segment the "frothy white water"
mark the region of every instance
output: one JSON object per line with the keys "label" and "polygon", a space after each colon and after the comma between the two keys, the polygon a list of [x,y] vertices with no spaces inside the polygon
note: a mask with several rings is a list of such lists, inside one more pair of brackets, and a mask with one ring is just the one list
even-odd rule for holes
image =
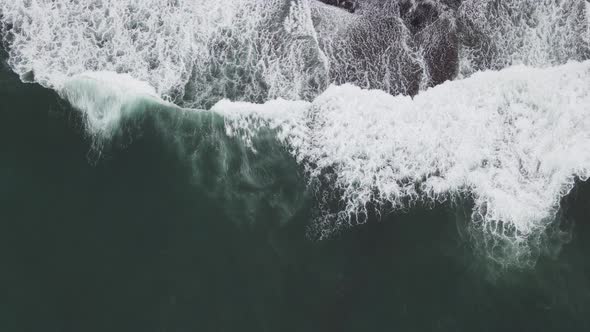
{"label": "frothy white water", "polygon": [[4,33],[3,38],[9,47],[9,64],[22,78],[34,75],[35,81],[47,87],[59,89],[66,78],[88,71],[109,71],[131,74],[134,78],[150,83],[163,98],[181,103],[207,104],[211,100],[217,101],[221,97],[259,101],[280,97],[295,99],[306,97],[313,89],[325,88],[325,59],[318,48],[312,23],[308,0],[287,1],[279,0],[224,0],[123,0],[72,1],[37,0],[0,1],[0,24]]}
{"label": "frothy white water", "polygon": [[186,2],[149,0],[145,1],[118,1],[114,0],[96,1],[20,1],[2,1],[1,10],[6,31],[10,31],[9,38],[10,66],[19,74],[34,73],[36,81],[46,86],[59,88],[67,77],[89,71],[112,71],[132,74],[135,78],[151,83],[160,94],[165,95],[182,88],[190,73],[192,54],[198,52],[192,43],[186,41],[195,38],[196,32],[188,22],[195,21],[202,23],[194,14],[196,10]]}
{"label": "frothy white water", "polygon": [[462,26],[461,75],[468,75],[479,70],[492,69],[496,70],[517,64],[541,67],[565,63],[570,60],[582,61],[590,58],[590,6],[588,0],[515,0],[507,1],[485,0],[464,0],[459,9],[458,20]]}
{"label": "frothy white water", "polygon": [[[590,61],[543,69],[516,66],[499,72],[482,72],[464,80],[449,82],[428,90],[415,97],[393,96],[377,90],[364,90],[350,85],[333,86],[308,105],[275,101],[262,105],[221,103],[212,109],[227,116],[229,133],[258,128],[262,117],[270,126],[278,128],[300,162],[305,164],[311,177],[331,184],[330,189],[339,192],[344,208],[335,215],[325,215],[318,220],[318,232],[327,234],[339,228],[363,222],[370,204],[397,209],[407,208],[417,202],[435,202],[468,196],[473,198],[475,205],[472,216],[473,226],[484,233],[491,246],[501,244],[510,247],[510,257],[496,257],[518,261],[530,258],[529,238],[538,236],[553,221],[561,199],[572,188],[575,177],[587,180],[590,173]],[[285,116],[282,111],[297,113]]]}
{"label": "frothy white water", "polygon": [[[549,66],[573,60],[581,61],[590,58],[589,6],[586,0],[484,0],[465,0],[457,8],[446,4],[454,1],[365,0],[355,14],[311,0],[91,0],[80,1],[58,0],[0,0],[0,30],[8,47],[10,67],[24,79],[31,79],[45,86],[58,89],[68,77],[89,71],[110,71],[129,74],[135,78],[150,83],[161,97],[185,106],[208,107],[223,98],[261,103],[276,98],[312,100],[331,83],[351,83],[364,88],[377,88],[393,94],[414,94],[430,85],[432,79],[438,83],[455,76],[455,63],[459,61],[463,77],[484,69],[499,69],[518,63],[534,66]],[[422,7],[431,8],[436,14],[420,14]],[[408,13],[403,13],[408,5],[412,8]]]}
{"label": "frothy white water", "polygon": [[[211,109],[226,118],[226,135],[239,137],[249,145],[261,128],[273,128],[299,163],[305,166],[313,189],[322,190],[317,197],[337,197],[338,201],[320,201],[321,214],[314,225],[315,236],[328,236],[339,229],[364,222],[370,209],[405,209],[417,203],[433,203],[469,197],[473,200],[472,227],[483,240],[481,244],[502,263],[523,263],[535,258],[531,240],[536,240],[554,220],[561,199],[572,187],[576,177],[586,181],[590,175],[590,61],[542,69],[518,66],[499,71],[479,72],[466,79],[446,83],[427,90],[415,97],[393,96],[378,90],[365,90],[351,85],[333,86],[312,102],[276,100],[261,104],[221,101]],[[146,101],[167,105],[148,84],[137,81],[127,75],[99,72],[80,74],[66,81],[59,93],[85,114],[89,133],[108,138],[116,129],[122,116]],[[334,212],[333,203],[341,209]]]}
{"label": "frothy white water", "polygon": [[[224,97],[236,101],[255,101],[263,104],[220,102],[212,110],[227,116],[227,134],[241,136],[248,144],[260,127],[272,127],[308,171],[312,183],[322,183],[338,193],[336,205],[329,198],[324,202],[325,214],[316,221],[320,235],[364,221],[369,204],[400,210],[417,202],[433,202],[467,196],[474,199],[473,223],[493,245],[502,242],[515,249],[513,257],[528,256],[527,243],[552,221],[560,199],[571,187],[574,177],[589,178],[589,62],[581,62],[540,70],[532,67],[547,67],[590,58],[590,5],[584,0],[558,0],[464,1],[456,8],[442,4],[453,1],[408,1],[417,12],[422,4],[431,2],[439,13],[414,25],[412,16],[405,17],[396,1],[369,0],[355,15],[308,0],[166,0],[104,0],[82,1],[54,0],[0,1],[0,24],[12,69],[23,77],[55,89],[85,114],[90,134],[105,137],[111,136],[124,113],[135,108],[136,102],[171,100],[183,105],[208,106]],[[421,92],[413,99],[386,93],[415,93],[416,87],[426,88],[437,59],[451,57],[458,50],[462,79]],[[326,87],[329,82],[349,83],[385,91],[366,90],[350,85]],[[528,65],[495,72],[477,72],[488,69],[497,70],[520,63]]]}
{"label": "frothy white water", "polygon": [[329,60],[329,81],[338,84],[348,83],[365,88],[380,89],[392,94],[412,94],[417,92],[422,82],[423,87],[428,79],[425,75],[426,69],[426,64],[424,60],[424,51],[419,48],[411,33],[400,16],[400,11],[397,1],[379,1],[370,0],[362,2],[359,10],[354,14],[335,8],[313,7],[312,15],[316,20],[316,28],[321,49],[327,56]]}
{"label": "frothy white water", "polygon": [[174,106],[166,102],[159,97],[154,88],[147,83],[137,80],[126,74],[119,74],[112,72],[86,72],[72,77],[64,81],[58,92],[62,97],[70,102],[73,107],[83,111],[87,130],[90,135],[102,138],[109,138],[116,130],[124,113],[136,110],[141,102],[150,102]]}

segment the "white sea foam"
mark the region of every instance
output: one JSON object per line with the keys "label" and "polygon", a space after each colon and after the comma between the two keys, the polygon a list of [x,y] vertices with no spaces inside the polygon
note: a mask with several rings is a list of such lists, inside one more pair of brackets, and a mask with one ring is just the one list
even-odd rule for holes
{"label": "white sea foam", "polygon": [[[311,177],[323,182],[326,172],[332,174],[330,190],[338,191],[345,207],[336,215],[325,215],[317,221],[320,232],[328,233],[336,228],[361,222],[369,204],[405,208],[418,201],[433,202],[468,196],[473,198],[475,205],[472,216],[474,226],[488,235],[487,240],[500,240],[513,247],[511,259],[530,258],[526,240],[541,233],[553,221],[561,198],[571,190],[575,176],[586,180],[590,174],[590,61],[543,69],[516,66],[499,72],[480,72],[467,79],[446,83],[421,93],[413,99],[405,96],[393,96],[377,90],[363,90],[352,85],[333,86],[311,103],[295,105],[285,101],[275,101],[262,105],[221,103],[212,109],[228,117],[229,133],[236,132],[236,128],[253,129],[260,125],[260,117],[281,131],[299,161],[305,164]],[[282,112],[298,112],[290,117]]]}
{"label": "white sea foam", "polygon": [[280,0],[197,0],[95,0],[91,1],[47,0],[0,1],[0,24],[4,33],[3,39],[9,46],[9,63],[15,72],[24,77],[34,73],[35,81],[45,86],[58,89],[68,77],[88,71],[109,71],[131,74],[134,78],[150,83],[164,99],[203,105],[221,96],[235,99],[260,100],[282,97],[294,99],[305,97],[312,84],[321,86],[322,70],[325,66],[325,60],[318,48],[310,17],[309,0],[286,1]]}
{"label": "white sea foam", "polygon": [[[429,2],[440,11],[438,18],[416,36],[409,31],[407,19],[402,19],[397,0],[366,0],[355,14],[311,0],[57,0],[0,0],[0,30],[8,47],[10,67],[22,77],[56,89],[69,77],[88,71],[110,71],[129,74],[135,78],[150,83],[162,98],[187,106],[208,107],[223,98],[259,102],[278,98],[311,100],[322,92],[330,82],[351,83],[366,88],[378,88],[393,94],[412,94],[429,85],[431,61],[446,55],[440,48],[461,49],[461,75],[466,76],[479,70],[492,69],[496,70],[518,63],[535,66],[546,66],[590,58],[589,6],[585,0],[525,0],[495,1],[464,0],[459,8],[452,9],[439,1],[408,1],[414,4]],[[447,68],[443,79],[452,78],[454,68]]]}
{"label": "white sea foam", "polygon": [[[518,66],[499,71],[479,72],[466,79],[448,82],[425,91],[415,97],[393,96],[379,90],[365,90],[351,85],[333,86],[312,102],[275,100],[261,104],[221,101],[210,110],[226,118],[226,135],[239,137],[249,146],[261,128],[270,128],[276,131],[276,137],[286,145],[298,162],[305,166],[311,183],[328,184],[328,191],[338,193],[340,212],[325,206],[314,227],[320,236],[363,222],[370,206],[397,210],[412,207],[416,202],[433,203],[465,198],[473,199],[472,227],[487,241],[484,245],[503,247],[503,254],[494,258],[506,263],[521,263],[532,258],[530,239],[537,239],[554,220],[561,198],[569,192],[576,177],[586,181],[590,175],[590,61],[542,69]],[[127,75],[104,72],[78,74],[65,82],[59,93],[85,114],[90,134],[109,138],[125,112],[138,109],[138,104],[148,102],[171,105],[160,99],[152,87]]]}
{"label": "white sea foam", "polygon": [[590,7],[587,0],[514,0],[506,1],[484,0],[464,0],[459,9],[459,20],[463,26],[463,44],[461,58],[461,75],[468,75],[479,70],[492,69],[496,70],[517,64],[541,67],[565,63],[570,60],[585,60],[590,58]]}
{"label": "white sea foam", "polygon": [[[404,209],[417,201],[433,202],[467,196],[474,198],[473,224],[484,233],[518,248],[514,256],[526,255],[526,242],[550,224],[561,199],[569,190],[576,176],[586,180],[590,174],[589,62],[565,62],[590,58],[590,5],[585,0],[513,0],[504,2],[465,0],[441,27],[459,28],[461,74],[468,79],[445,83],[411,98],[347,85],[326,87],[329,81],[351,82],[364,87],[377,87],[390,92],[408,92],[408,87],[426,68],[423,57],[429,50],[418,47],[393,6],[366,7],[354,15],[307,0],[164,0],[107,0],[79,1],[57,0],[0,0],[0,24],[10,57],[9,64],[16,73],[57,91],[85,114],[90,134],[109,137],[127,110],[133,109],[137,102],[172,100],[184,105],[206,106],[224,97],[237,101],[255,101],[261,104],[219,102],[211,109],[227,117],[227,134],[240,136],[250,144],[258,128],[271,127],[308,171],[312,183],[328,182],[329,188],[339,194],[341,210],[323,214],[317,223],[320,234],[363,221],[370,204]],[[497,70],[520,63],[527,64],[495,72],[478,72],[487,69]]]}
{"label": "white sea foam", "polygon": [[166,102],[159,97],[154,88],[147,83],[137,80],[126,74],[119,74],[112,72],[86,72],[72,77],[64,81],[61,87],[58,91],[62,97],[69,101],[73,107],[83,111],[86,122],[86,127],[90,135],[108,138],[116,130],[124,112],[136,109],[141,102],[149,102],[173,105]]}

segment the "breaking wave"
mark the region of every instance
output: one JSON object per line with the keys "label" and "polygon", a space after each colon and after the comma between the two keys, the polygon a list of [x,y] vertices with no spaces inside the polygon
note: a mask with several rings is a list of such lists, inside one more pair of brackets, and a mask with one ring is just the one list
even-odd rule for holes
{"label": "breaking wave", "polygon": [[[502,245],[503,251],[497,260],[528,261],[533,249],[529,240],[538,238],[555,219],[561,198],[570,191],[576,178],[587,180],[590,175],[590,120],[588,106],[590,102],[590,61],[543,69],[518,66],[496,72],[491,71],[478,73],[467,79],[449,82],[428,90],[414,97],[392,96],[380,90],[364,90],[351,85],[333,86],[312,102],[279,100],[258,104],[221,101],[210,110],[225,117],[225,135],[238,138],[255,150],[253,143],[260,129],[271,128],[275,133],[275,138],[284,143],[298,162],[305,166],[313,190],[319,191],[321,212],[312,228],[314,236],[325,237],[342,228],[365,222],[372,209],[406,209],[418,203],[438,203],[469,198],[473,200],[472,230],[486,234],[486,246]],[[137,111],[139,102],[152,102],[174,107],[161,100],[140,82],[130,84],[127,76],[93,73],[76,76],[65,84],[61,94],[86,114],[89,132],[105,136],[112,132],[124,111]],[[191,112],[206,112],[198,110],[185,110]]]}
{"label": "breaking wave", "polygon": [[208,108],[222,98],[260,103],[275,98],[312,100],[331,83],[339,84],[350,83],[360,87],[380,89],[392,94],[415,94],[421,89],[461,76],[488,69],[498,70],[514,64],[545,66],[562,64],[570,60],[581,61],[590,57],[590,6],[586,0],[484,0],[445,0],[437,1],[415,0],[364,0],[354,14],[313,0],[198,0],[103,0],[83,1],[16,0],[0,2],[2,39],[8,47],[10,67],[24,80],[37,82],[47,87],[58,88],[67,77],[89,71],[111,71],[129,74],[136,79],[147,82],[165,99],[181,105]]}
{"label": "breaking wave", "polygon": [[575,180],[590,178],[590,61],[590,3],[584,0],[388,1],[367,0],[353,13],[312,0],[196,1],[180,0],[0,1],[0,25],[11,68],[25,81],[35,82],[54,89],[85,115],[88,132],[98,140],[106,140],[116,131],[122,115],[146,109],[143,104],[165,105],[169,111],[210,112],[221,115],[225,122],[225,137],[233,137],[250,145],[261,129],[270,128],[307,172],[310,188],[316,192],[320,211],[310,230],[314,237],[324,238],[348,226],[364,223],[370,215],[426,204],[472,199],[471,227],[473,236],[489,256],[504,264],[524,264],[535,260],[542,235],[555,221],[560,199],[570,191]]}
{"label": "breaking wave", "polygon": [[[269,125],[279,128],[298,160],[306,165],[311,178],[331,183],[329,190],[338,192],[342,210],[322,216],[317,231],[327,234],[341,227],[364,222],[369,213],[368,208],[374,204],[385,208],[404,209],[418,202],[437,202],[469,196],[475,201],[472,216],[473,226],[491,236],[487,240],[507,242],[512,258],[529,254],[527,239],[537,236],[554,220],[561,198],[571,190],[576,176],[586,181],[590,175],[590,90],[590,61],[545,69],[535,69],[519,66],[496,72],[478,73],[467,79],[446,83],[426,91],[413,98],[402,96],[395,97],[378,90],[365,90],[349,85],[332,87],[306,107],[293,107],[287,102],[244,106],[222,103],[212,108],[230,119],[239,118],[238,122],[227,121],[232,133],[235,127],[256,128],[258,123],[248,127],[243,120],[251,118],[268,118]],[[291,117],[275,114],[279,111],[295,112]]]}

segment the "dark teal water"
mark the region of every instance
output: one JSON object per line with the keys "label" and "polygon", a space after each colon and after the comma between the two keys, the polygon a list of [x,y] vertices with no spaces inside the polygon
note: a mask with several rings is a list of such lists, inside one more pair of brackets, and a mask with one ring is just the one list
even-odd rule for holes
{"label": "dark teal water", "polygon": [[221,119],[210,114],[185,113],[150,105],[123,120],[122,131],[97,154],[96,142],[86,134],[81,116],[53,92],[36,85],[22,83],[3,65],[0,75],[0,280],[0,331],[89,332],[144,331],[590,331],[590,185],[581,183],[563,202],[565,217],[573,225],[572,238],[555,257],[542,257],[535,268],[499,272],[476,253],[461,235],[462,227],[457,221],[459,207],[441,206],[388,215],[379,222],[374,220],[325,241],[310,241],[305,232],[314,214],[314,201],[301,170],[284,149],[270,138],[257,141],[258,155],[244,148],[240,142],[223,135]]}

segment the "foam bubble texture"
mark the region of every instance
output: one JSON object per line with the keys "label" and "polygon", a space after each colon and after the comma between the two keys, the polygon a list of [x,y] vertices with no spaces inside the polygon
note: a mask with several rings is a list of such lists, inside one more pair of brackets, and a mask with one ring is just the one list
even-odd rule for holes
{"label": "foam bubble texture", "polygon": [[222,98],[260,103],[276,98],[313,100],[331,83],[351,83],[364,88],[377,88],[393,94],[416,94],[420,90],[454,77],[457,71],[454,63],[459,62],[463,77],[484,69],[500,69],[518,63],[535,66],[546,66],[590,58],[589,6],[587,0],[483,0],[464,0],[459,7],[451,0],[365,0],[354,14],[313,0],[92,0],[79,1],[58,0],[0,0],[0,28],[10,56],[9,65],[25,80],[32,80],[57,90],[68,77],[88,71],[110,71],[129,74],[136,79],[149,82],[164,99],[186,106],[208,108]]}
{"label": "foam bubble texture", "polygon": [[9,48],[9,64],[22,78],[34,75],[34,80],[45,86],[58,89],[68,77],[88,71],[110,71],[130,74],[136,79],[150,83],[163,98],[186,104],[204,105],[224,97],[257,101],[281,97],[294,99],[305,98],[313,91],[325,88],[325,59],[318,47],[310,17],[309,0],[284,1],[280,0],[231,1],[203,0],[96,0],[90,1],[17,0],[0,2],[0,13],[3,37]]}
{"label": "foam bubble texture", "polygon": [[514,0],[508,1],[486,0],[466,0],[461,4],[458,16],[462,26],[462,36],[463,44],[461,58],[461,74],[468,75],[479,70],[504,68],[516,64],[524,64],[532,66],[547,66],[564,63],[570,60],[582,61],[590,58],[590,6],[587,0]]}
{"label": "foam bubble texture", "polygon": [[83,112],[87,132],[95,139],[95,145],[103,140],[108,139],[117,131],[121,119],[126,113],[140,110],[142,105],[148,103],[175,106],[161,99],[153,87],[145,82],[139,81],[127,74],[120,74],[112,72],[86,72],[74,76],[64,81],[58,93],[75,108]]}
{"label": "foam bubble texture", "polygon": [[[513,256],[526,255],[526,243],[545,229],[553,219],[561,197],[571,188],[575,176],[588,179],[590,162],[589,75],[590,42],[590,3],[586,0],[465,0],[454,8],[453,1],[405,1],[415,13],[427,3],[438,14],[415,23],[403,15],[397,1],[368,0],[355,14],[311,0],[35,0],[0,1],[0,31],[8,50],[10,67],[23,78],[57,90],[86,116],[90,134],[110,136],[126,109],[138,100],[173,101],[184,106],[209,107],[221,99],[267,103],[262,105],[222,101],[212,108],[228,118],[227,134],[243,136],[247,143],[261,126],[274,128],[299,162],[306,166],[312,183],[336,193],[335,198],[323,193],[325,211],[316,224],[320,234],[365,221],[370,204],[402,210],[418,201],[435,202],[469,195],[474,201],[473,224],[493,241],[500,239],[516,250]],[[453,55],[439,48],[458,51],[462,79],[420,92],[414,99],[390,94],[414,94],[428,87],[434,60]],[[330,81],[383,90],[366,90],[350,85],[327,87]],[[515,64],[527,64],[490,73]]]}
{"label": "foam bubble texture", "polygon": [[424,56],[400,16],[397,4],[392,1],[380,2],[368,1],[362,3],[358,13],[352,14],[343,10],[336,9],[326,10],[324,6],[314,7],[313,16],[317,20],[316,27],[321,48],[327,55],[330,65],[330,81],[337,84],[350,83],[360,87],[380,89],[392,94],[416,94],[422,79],[429,79],[423,76],[425,69]]}
{"label": "foam bubble texture", "polygon": [[196,32],[192,25],[186,22],[200,22],[200,18],[194,14],[199,8],[184,1],[161,1],[157,0],[135,1],[123,1],[105,0],[101,1],[3,1],[1,5],[3,23],[10,34],[4,37],[9,41],[10,66],[20,75],[33,71],[36,81],[46,86],[59,88],[66,78],[87,71],[112,71],[132,74],[135,78],[151,83],[160,94],[167,95],[175,90],[181,90],[189,75],[195,47],[191,41]]}
{"label": "foam bubble texture", "polygon": [[[560,200],[572,188],[575,177],[587,180],[590,174],[590,61],[543,69],[518,66],[496,72],[479,72],[467,79],[449,82],[428,90],[415,97],[393,96],[378,90],[364,90],[351,85],[333,86],[311,103],[294,107],[285,101],[268,103],[264,105],[237,105],[219,104],[213,109],[226,115],[230,133],[237,132],[236,128],[254,129],[260,124],[251,119],[262,117],[273,126],[282,127],[285,138],[298,160],[306,165],[309,175],[320,182],[330,181],[330,190],[339,193],[343,209],[334,215],[326,214],[319,218],[316,225],[320,236],[338,229],[363,222],[370,205],[399,209],[407,208],[418,202],[437,202],[469,196],[473,198],[475,205],[472,216],[474,227],[487,234],[490,241],[501,240],[513,249],[507,258],[517,260],[531,258],[527,240],[539,236],[554,219]],[[280,115],[280,111],[301,113],[302,107],[306,108],[304,117]]]}

